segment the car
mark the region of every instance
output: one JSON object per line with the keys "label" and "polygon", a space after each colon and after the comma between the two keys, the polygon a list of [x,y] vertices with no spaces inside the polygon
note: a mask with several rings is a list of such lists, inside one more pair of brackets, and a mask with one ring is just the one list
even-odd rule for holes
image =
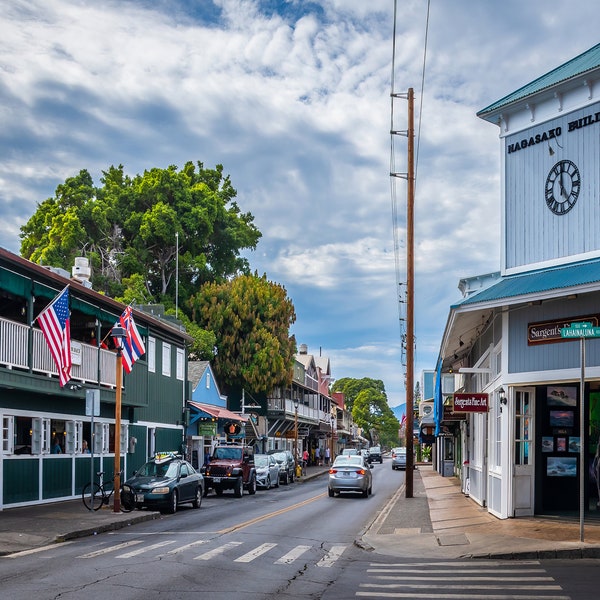
{"label": "car", "polygon": [[123,485],[123,495],[125,499],[137,508],[159,509],[161,512],[176,513],[179,504],[191,503],[194,508],[200,508],[204,490],[204,480],[202,475],[188,462],[178,454],[170,452],[156,454],[154,458],[141,466]]}
{"label": "car", "polygon": [[357,449],[353,448],[345,448],[344,450],[343,448],[342,454],[343,456],[347,456],[358,455],[359,453],[359,451]]}
{"label": "car", "polygon": [[362,449],[361,451],[360,449],[360,454],[364,457],[366,461],[370,463],[371,462],[371,458],[368,449]]}
{"label": "car", "polygon": [[329,471],[328,492],[329,498],[342,492],[360,492],[366,499],[372,492],[372,466],[368,464],[363,456],[357,454],[355,455],[342,455],[337,457],[334,462]]}
{"label": "car", "polygon": [[257,486],[266,489],[270,489],[272,486],[279,487],[279,473],[280,469],[278,464],[273,455],[267,454],[254,454],[254,463],[256,471],[256,482]]}
{"label": "car", "polygon": [[383,462],[382,452],[380,446],[372,446],[369,450],[369,456],[370,462],[379,462],[381,465]]}
{"label": "car", "polygon": [[203,467],[203,472],[205,480],[205,496],[213,488],[217,496],[222,496],[225,490],[233,490],[235,497],[241,498],[245,489],[249,495],[254,495],[256,491],[256,473],[253,454],[248,446],[237,444],[225,444],[216,446],[208,464]]}
{"label": "car", "polygon": [[397,447],[392,449],[391,453],[392,461],[392,470],[401,469],[406,469],[406,447]]}
{"label": "car", "polygon": [[280,466],[279,475],[280,483],[286,485],[294,481],[295,473],[295,463],[292,452],[288,450],[271,450],[266,453],[273,456]]}

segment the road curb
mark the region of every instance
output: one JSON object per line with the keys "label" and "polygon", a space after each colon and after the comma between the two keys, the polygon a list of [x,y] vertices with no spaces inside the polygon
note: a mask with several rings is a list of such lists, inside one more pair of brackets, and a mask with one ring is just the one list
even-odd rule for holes
{"label": "road curb", "polygon": [[62,534],[58,534],[55,538],[55,542],[59,543],[74,539],[90,536],[109,531],[118,530],[139,523],[160,518],[162,513],[156,512],[150,512],[145,514],[135,515],[130,518],[106,523],[92,527]]}

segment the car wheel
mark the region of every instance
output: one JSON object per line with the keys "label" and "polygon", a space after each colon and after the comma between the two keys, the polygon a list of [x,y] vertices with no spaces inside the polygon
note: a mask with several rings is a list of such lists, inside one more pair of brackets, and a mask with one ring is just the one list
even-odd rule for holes
{"label": "car wheel", "polygon": [[280,484],[280,479],[278,475],[276,479],[275,487],[278,488]]}
{"label": "car wheel", "polygon": [[293,483],[295,479],[294,474],[294,470],[291,471],[293,472],[289,475],[289,479],[290,483]]}
{"label": "car wheel", "polygon": [[196,489],[195,497],[192,503],[193,508],[197,509],[201,506],[203,494],[202,489],[200,486]]}
{"label": "car wheel", "polygon": [[254,473],[251,477],[250,482],[248,486],[248,491],[249,495],[253,495],[256,494],[257,487],[255,474],[254,476]]}
{"label": "car wheel", "polygon": [[240,499],[243,495],[243,482],[242,477],[238,477],[236,481],[235,487],[234,490],[234,496]]}
{"label": "car wheel", "polygon": [[267,490],[271,488],[271,483],[270,476],[267,476],[266,482],[265,485],[265,489],[267,489]]}
{"label": "car wheel", "polygon": [[362,496],[365,498],[368,498],[369,492],[369,490],[367,489],[362,492]]}
{"label": "car wheel", "polygon": [[334,491],[332,489],[328,489],[328,493],[329,497],[334,497]]}
{"label": "car wheel", "polygon": [[169,514],[173,514],[177,511],[178,495],[177,490],[173,490],[170,501],[170,504],[167,511]]}
{"label": "car wheel", "polygon": [[284,485],[288,485],[289,483],[289,476],[287,472],[284,474],[283,483]]}

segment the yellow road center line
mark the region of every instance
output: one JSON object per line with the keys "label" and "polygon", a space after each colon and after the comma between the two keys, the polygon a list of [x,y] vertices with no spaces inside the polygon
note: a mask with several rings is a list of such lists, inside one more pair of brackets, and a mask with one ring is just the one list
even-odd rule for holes
{"label": "yellow road center line", "polygon": [[218,531],[217,534],[224,534],[245,528],[249,526],[269,519],[304,506],[324,497],[327,494],[323,493],[314,497],[282,509],[263,515]]}

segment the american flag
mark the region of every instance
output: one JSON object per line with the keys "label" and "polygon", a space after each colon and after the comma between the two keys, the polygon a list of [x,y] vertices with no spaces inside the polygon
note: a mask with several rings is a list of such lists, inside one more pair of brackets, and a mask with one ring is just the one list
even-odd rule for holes
{"label": "american flag", "polygon": [[[123,361],[123,367],[126,373],[130,373],[133,365],[135,361],[145,354],[145,347],[141,336],[135,324],[132,313],[131,307],[127,306],[115,325],[122,327],[126,333],[125,337],[121,338],[120,343],[122,351]],[[119,340],[115,337],[115,344],[119,346]]]}
{"label": "american flag", "polygon": [[50,351],[58,369],[60,386],[62,387],[71,379],[71,369],[72,363],[70,343],[69,295],[68,286],[38,315],[37,320],[49,347]]}

